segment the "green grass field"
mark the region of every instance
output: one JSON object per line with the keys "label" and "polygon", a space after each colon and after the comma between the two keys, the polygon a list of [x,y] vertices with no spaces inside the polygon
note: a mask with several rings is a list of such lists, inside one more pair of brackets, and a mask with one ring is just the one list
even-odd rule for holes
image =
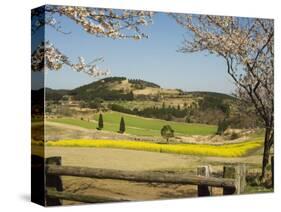
{"label": "green grass field", "polygon": [[[169,124],[174,130],[176,135],[210,135],[215,133],[218,127],[214,125],[198,124],[190,124],[177,122],[167,121],[156,119],[149,119],[117,112],[107,112],[103,114],[104,126],[103,130],[107,131],[116,132],[119,130],[119,125],[121,117],[123,116],[125,121],[126,127],[126,133],[134,135],[145,136],[160,136],[160,131],[163,125]],[[57,119],[53,119],[49,121],[60,123],[72,125],[81,127],[89,129],[94,129],[97,127],[97,123],[81,120],[70,118],[61,118]],[[98,120],[99,114],[94,115],[94,120],[97,122]]]}
{"label": "green grass field", "polygon": [[49,141],[47,142],[47,146],[62,147],[84,147],[107,148],[113,148],[126,149],[147,151],[158,152],[173,153],[177,154],[200,155],[208,156],[229,157],[239,157],[247,155],[248,153],[261,147],[263,142],[259,139],[254,140],[250,140],[245,142],[233,144],[216,145],[200,144],[157,144],[149,142],[142,141],[142,142],[135,141],[119,140],[93,140],[81,139],[79,140],[71,140]]}

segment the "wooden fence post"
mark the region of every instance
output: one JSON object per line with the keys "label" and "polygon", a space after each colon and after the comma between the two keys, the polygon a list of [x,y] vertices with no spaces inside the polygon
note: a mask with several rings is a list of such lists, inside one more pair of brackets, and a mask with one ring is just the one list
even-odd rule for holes
{"label": "wooden fence post", "polygon": [[235,193],[239,194],[242,194],[244,191],[246,187],[246,179],[247,171],[246,166],[245,164],[241,164],[237,166],[236,167],[236,178],[238,186],[237,187],[239,190]]}
{"label": "wooden fence post", "polygon": [[[199,197],[204,196],[210,196],[212,195],[211,186],[210,188],[206,185],[200,185],[196,186],[198,187],[198,195]],[[198,176],[202,176],[209,177],[210,175],[210,167],[208,166],[202,166],[197,168],[197,174]]]}
{"label": "wooden fence post", "polygon": [[[232,166],[224,166],[223,171],[223,178],[235,178],[235,168]],[[232,187],[223,187],[223,195],[227,195],[234,194],[236,189]]]}
{"label": "wooden fence post", "polygon": [[[46,192],[47,195],[47,189],[49,189],[57,191],[63,191],[63,187],[61,177],[59,176],[53,175],[49,175],[46,167],[46,181],[45,179],[46,184],[45,186]],[[53,206],[62,205],[62,201],[60,199],[46,196],[46,206]],[[61,157],[49,157],[51,158],[46,158],[46,165],[61,165]]]}
{"label": "wooden fence post", "polygon": [[233,166],[224,166],[223,177],[226,178],[230,178],[235,179],[235,188],[231,187],[224,187],[223,190],[223,195],[238,194],[240,194],[245,191],[244,190],[246,185],[246,168],[245,164],[240,164],[235,167]]}

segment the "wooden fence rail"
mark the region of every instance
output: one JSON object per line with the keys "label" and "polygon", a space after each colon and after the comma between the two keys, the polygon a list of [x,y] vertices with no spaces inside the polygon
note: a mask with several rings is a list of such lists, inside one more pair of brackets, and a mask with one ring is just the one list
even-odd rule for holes
{"label": "wooden fence rail", "polygon": [[67,166],[61,166],[61,158],[57,157],[47,158],[45,170],[47,175],[46,180],[47,189],[46,190],[47,197],[46,201],[46,205],[56,205],[61,204],[61,199],[78,201],[90,203],[95,202],[106,202],[127,201],[131,201],[127,199],[110,198],[92,195],[83,195],[70,193],[62,191],[62,181],[60,176],[68,176],[85,177],[101,179],[110,179],[131,181],[138,182],[158,183],[181,184],[198,185],[198,196],[212,196],[212,187],[219,187],[223,188],[223,195],[235,194],[239,194],[244,191],[245,183],[246,169],[245,165],[229,166],[224,167],[223,178],[212,177],[210,171],[209,166],[198,167],[197,171],[197,175],[193,175],[182,173],[144,172],[134,171],[126,171],[83,167]]}

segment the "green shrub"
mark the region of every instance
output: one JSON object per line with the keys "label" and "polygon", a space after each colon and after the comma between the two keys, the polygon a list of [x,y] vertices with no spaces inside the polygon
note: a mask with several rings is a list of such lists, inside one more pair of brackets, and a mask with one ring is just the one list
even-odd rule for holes
{"label": "green shrub", "polygon": [[161,136],[167,140],[168,143],[169,138],[174,137],[174,131],[171,127],[170,125],[164,125],[161,130]]}

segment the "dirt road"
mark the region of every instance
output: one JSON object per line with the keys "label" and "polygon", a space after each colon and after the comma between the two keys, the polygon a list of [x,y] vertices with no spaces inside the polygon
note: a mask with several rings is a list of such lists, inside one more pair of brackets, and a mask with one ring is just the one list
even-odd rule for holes
{"label": "dirt road", "polygon": [[199,165],[207,165],[220,166],[224,164],[246,163],[252,165],[259,165],[261,158],[259,155],[255,155],[244,157],[227,158],[223,157],[207,157],[191,155],[181,155],[175,154],[140,151],[128,150],[122,149],[100,148],[74,147],[46,147],[45,153],[46,157],[55,156],[61,156],[63,165],[82,166],[88,167],[103,168],[122,170],[142,171],[157,170],[170,170],[181,171],[194,170]]}

